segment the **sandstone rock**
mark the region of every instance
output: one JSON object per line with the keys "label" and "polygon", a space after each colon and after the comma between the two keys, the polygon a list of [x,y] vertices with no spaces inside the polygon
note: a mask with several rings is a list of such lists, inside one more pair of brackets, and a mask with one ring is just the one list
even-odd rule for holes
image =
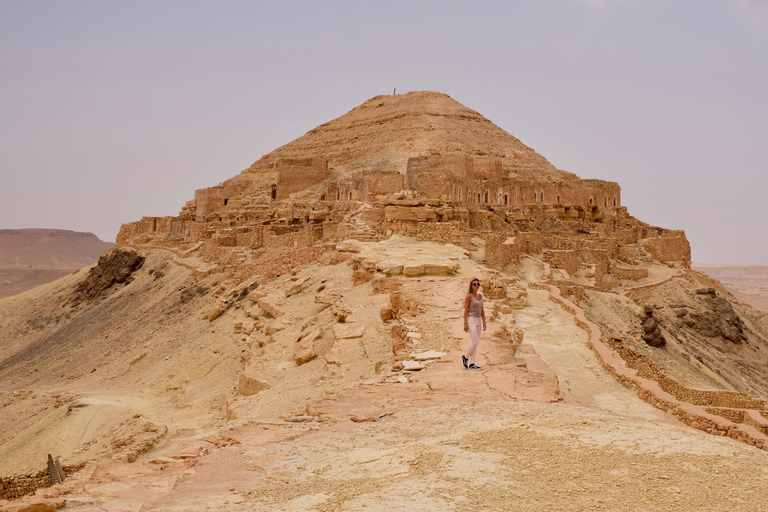
{"label": "sandstone rock", "polygon": [[296,416],[288,416],[284,418],[284,421],[288,422],[297,423],[313,421],[317,420],[318,419],[314,416],[306,415],[300,415]]}
{"label": "sandstone rock", "polygon": [[65,506],[66,502],[63,500],[46,500],[34,499],[30,501],[12,502],[3,508],[3,512],[53,512]]}
{"label": "sandstone rock", "polygon": [[317,323],[318,319],[318,315],[315,315],[309,318],[302,324],[301,329],[302,333],[304,331],[311,326]]}
{"label": "sandstone rock", "polygon": [[269,336],[274,334],[285,329],[286,328],[285,324],[281,321],[274,321],[264,327],[264,333]]}
{"label": "sandstone rock", "polygon": [[251,396],[258,393],[271,387],[269,384],[262,382],[244,375],[241,375],[239,379],[238,386],[238,393],[244,396]]}
{"label": "sandstone rock", "polygon": [[351,416],[350,420],[357,423],[368,422],[376,422],[378,417],[374,416]]}
{"label": "sandstone rock", "polygon": [[317,356],[314,345],[315,340],[319,339],[322,335],[322,330],[316,329],[298,338],[294,345],[294,359],[298,365],[304,364],[313,359]]}
{"label": "sandstone rock", "polygon": [[653,315],[654,311],[651,306],[644,306],[644,315],[642,325],[643,333],[641,337],[648,345],[655,347],[660,347],[666,345],[666,340],[660,332],[658,320]]}
{"label": "sandstone rock", "polygon": [[362,245],[360,241],[354,240],[345,240],[336,245],[336,250],[340,252],[347,252],[360,253]]}
{"label": "sandstone rock", "polygon": [[262,297],[264,298],[259,299],[257,303],[260,308],[269,314],[274,318],[278,318],[284,315],[284,311],[277,306],[277,300],[266,297]]}
{"label": "sandstone rock", "polygon": [[310,279],[310,276],[305,276],[294,283],[289,289],[286,293],[286,297],[290,297],[299,293],[306,287],[307,283]]}
{"label": "sandstone rock", "polygon": [[264,292],[256,290],[249,293],[247,299],[254,303],[258,303],[258,301],[267,296]]}
{"label": "sandstone rock", "polygon": [[336,346],[335,346],[325,354],[324,358],[327,364],[331,364],[339,366],[342,362],[341,354],[340,353]]}
{"label": "sandstone rock", "polygon": [[333,327],[333,333],[336,340],[360,338],[364,336],[365,330],[365,326],[361,325],[349,324],[334,324]]}
{"label": "sandstone rock", "polygon": [[403,266],[403,275],[410,277],[416,277],[424,274],[424,266],[415,264],[410,264]]}
{"label": "sandstone rock", "polygon": [[346,307],[341,306],[337,304],[332,307],[332,313],[336,318],[339,323],[345,323],[348,317],[352,314],[352,310]]}
{"label": "sandstone rock", "polygon": [[225,417],[227,421],[230,421],[238,419],[238,416],[236,412],[232,409],[231,405],[228,400],[227,402],[226,400],[225,407]]}
{"label": "sandstone rock", "polygon": [[402,363],[404,371],[418,371],[423,369],[427,366],[423,363],[418,361],[412,360],[403,360]]}
{"label": "sandstone rock", "polygon": [[433,350],[427,350],[429,351],[418,353],[412,353],[411,356],[414,360],[419,361],[424,361],[436,359],[440,359],[442,356],[446,355],[446,353]]}
{"label": "sandstone rock", "polygon": [[711,337],[720,337],[738,345],[747,339],[744,329],[744,324],[729,302],[725,299],[719,296],[713,287],[696,289],[696,302],[691,309],[681,308],[676,311],[682,325],[691,329],[702,336]]}
{"label": "sandstone rock", "polygon": [[206,314],[206,318],[211,322],[212,322],[221,316],[225,311],[225,309],[221,307],[217,307],[210,311]]}
{"label": "sandstone rock", "polygon": [[459,270],[459,265],[457,261],[453,263],[427,263],[423,265],[423,271],[424,275],[436,276],[449,275],[453,274]]}
{"label": "sandstone rock", "polygon": [[401,275],[403,272],[403,265],[391,264],[382,268],[382,272],[387,276],[392,276]]}
{"label": "sandstone rock", "polygon": [[380,317],[382,321],[386,322],[393,319],[393,308],[390,306],[383,306],[380,311]]}

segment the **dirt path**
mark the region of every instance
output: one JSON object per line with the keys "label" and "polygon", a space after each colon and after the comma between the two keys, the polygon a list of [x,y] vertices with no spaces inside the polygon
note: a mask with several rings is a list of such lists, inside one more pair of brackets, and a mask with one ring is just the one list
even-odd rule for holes
{"label": "dirt path", "polygon": [[533,346],[536,352],[558,376],[561,390],[567,402],[579,405],[598,408],[626,416],[637,417],[653,421],[678,422],[675,418],[657,409],[638,398],[636,394],[620,384],[602,368],[593,352],[588,348],[588,339],[586,333],[576,325],[573,316],[548,299],[549,293],[543,290],[529,289],[528,307],[516,314],[517,324],[525,330],[525,342]]}

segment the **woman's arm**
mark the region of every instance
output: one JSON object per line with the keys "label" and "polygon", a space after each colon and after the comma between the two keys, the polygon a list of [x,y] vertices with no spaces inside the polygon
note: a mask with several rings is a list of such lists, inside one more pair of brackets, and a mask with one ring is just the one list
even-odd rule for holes
{"label": "woman's arm", "polygon": [[[481,306],[481,314],[483,326],[483,330],[486,330],[486,321],[484,309],[484,306]],[[482,295],[480,295],[480,298],[482,302]]]}
{"label": "woman's arm", "polygon": [[464,330],[467,331],[469,330],[468,325],[468,313],[469,305],[471,300],[471,296],[468,294],[465,299],[464,310]]}

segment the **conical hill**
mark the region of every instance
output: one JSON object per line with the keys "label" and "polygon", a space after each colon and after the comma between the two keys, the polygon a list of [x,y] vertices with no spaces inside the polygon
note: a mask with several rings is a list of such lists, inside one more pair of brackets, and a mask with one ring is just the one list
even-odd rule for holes
{"label": "conical hill", "polygon": [[338,176],[360,170],[373,170],[405,172],[408,158],[433,153],[488,157],[500,161],[508,176],[521,179],[533,179],[558,181],[575,175],[557,169],[546,159],[475,111],[464,106],[446,94],[430,91],[420,91],[398,95],[376,96],[341,116],[311,130],[301,137],[273,151],[252,166],[252,170],[260,169],[277,159],[323,157],[327,158],[329,171]]}

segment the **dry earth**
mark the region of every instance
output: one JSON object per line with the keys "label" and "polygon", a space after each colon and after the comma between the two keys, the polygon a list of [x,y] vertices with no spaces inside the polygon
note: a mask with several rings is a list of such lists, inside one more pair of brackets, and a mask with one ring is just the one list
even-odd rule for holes
{"label": "dry earth", "polygon": [[[42,328],[57,350],[43,346],[0,369],[5,415],[0,424],[3,474],[39,468],[47,451],[56,451],[68,460],[90,460],[86,468],[65,483],[18,502],[58,503],[65,511],[236,510],[292,511],[403,510],[766,510],[766,453],[744,444],[691,429],[639,399],[602,369],[571,315],[548,300],[546,292],[529,288],[527,306],[491,321],[480,345],[482,372],[465,371],[458,362],[468,340],[462,329],[460,305],[470,277],[486,280],[494,273],[460,249],[443,249],[435,263],[457,265],[455,275],[409,277],[399,289],[407,297],[418,297],[419,306],[403,319],[406,328],[419,336],[411,338],[413,355],[432,349],[445,354],[418,372],[391,372],[391,325],[380,321],[378,310],[389,302],[388,294],[377,294],[370,281],[355,286],[349,262],[306,266],[257,289],[281,314],[276,319],[245,298],[213,321],[200,317],[233,291],[228,284],[190,278],[206,265],[191,255],[183,258],[153,250],[132,282],[102,302],[95,318],[71,310],[76,329],[84,330],[83,347],[70,346],[58,320],[48,316],[83,276],[78,272],[19,297],[0,300],[5,317],[0,327],[19,344]],[[370,260],[440,252],[429,242],[406,244],[396,238],[390,242],[355,245]],[[295,340],[303,332],[318,330],[317,357],[302,365],[295,363]],[[237,393],[238,375],[246,375],[270,386],[248,397]],[[217,290],[219,298],[196,294],[186,302],[177,301],[191,282]],[[529,261],[519,269],[522,284],[537,280],[542,270]],[[521,327],[526,335],[520,349],[499,333]],[[21,320],[30,317],[40,320],[37,327]],[[247,335],[250,323],[263,327]],[[137,309],[134,293],[145,298]],[[14,346],[3,346],[4,354],[14,353]],[[171,302],[167,289],[178,290]]]}

